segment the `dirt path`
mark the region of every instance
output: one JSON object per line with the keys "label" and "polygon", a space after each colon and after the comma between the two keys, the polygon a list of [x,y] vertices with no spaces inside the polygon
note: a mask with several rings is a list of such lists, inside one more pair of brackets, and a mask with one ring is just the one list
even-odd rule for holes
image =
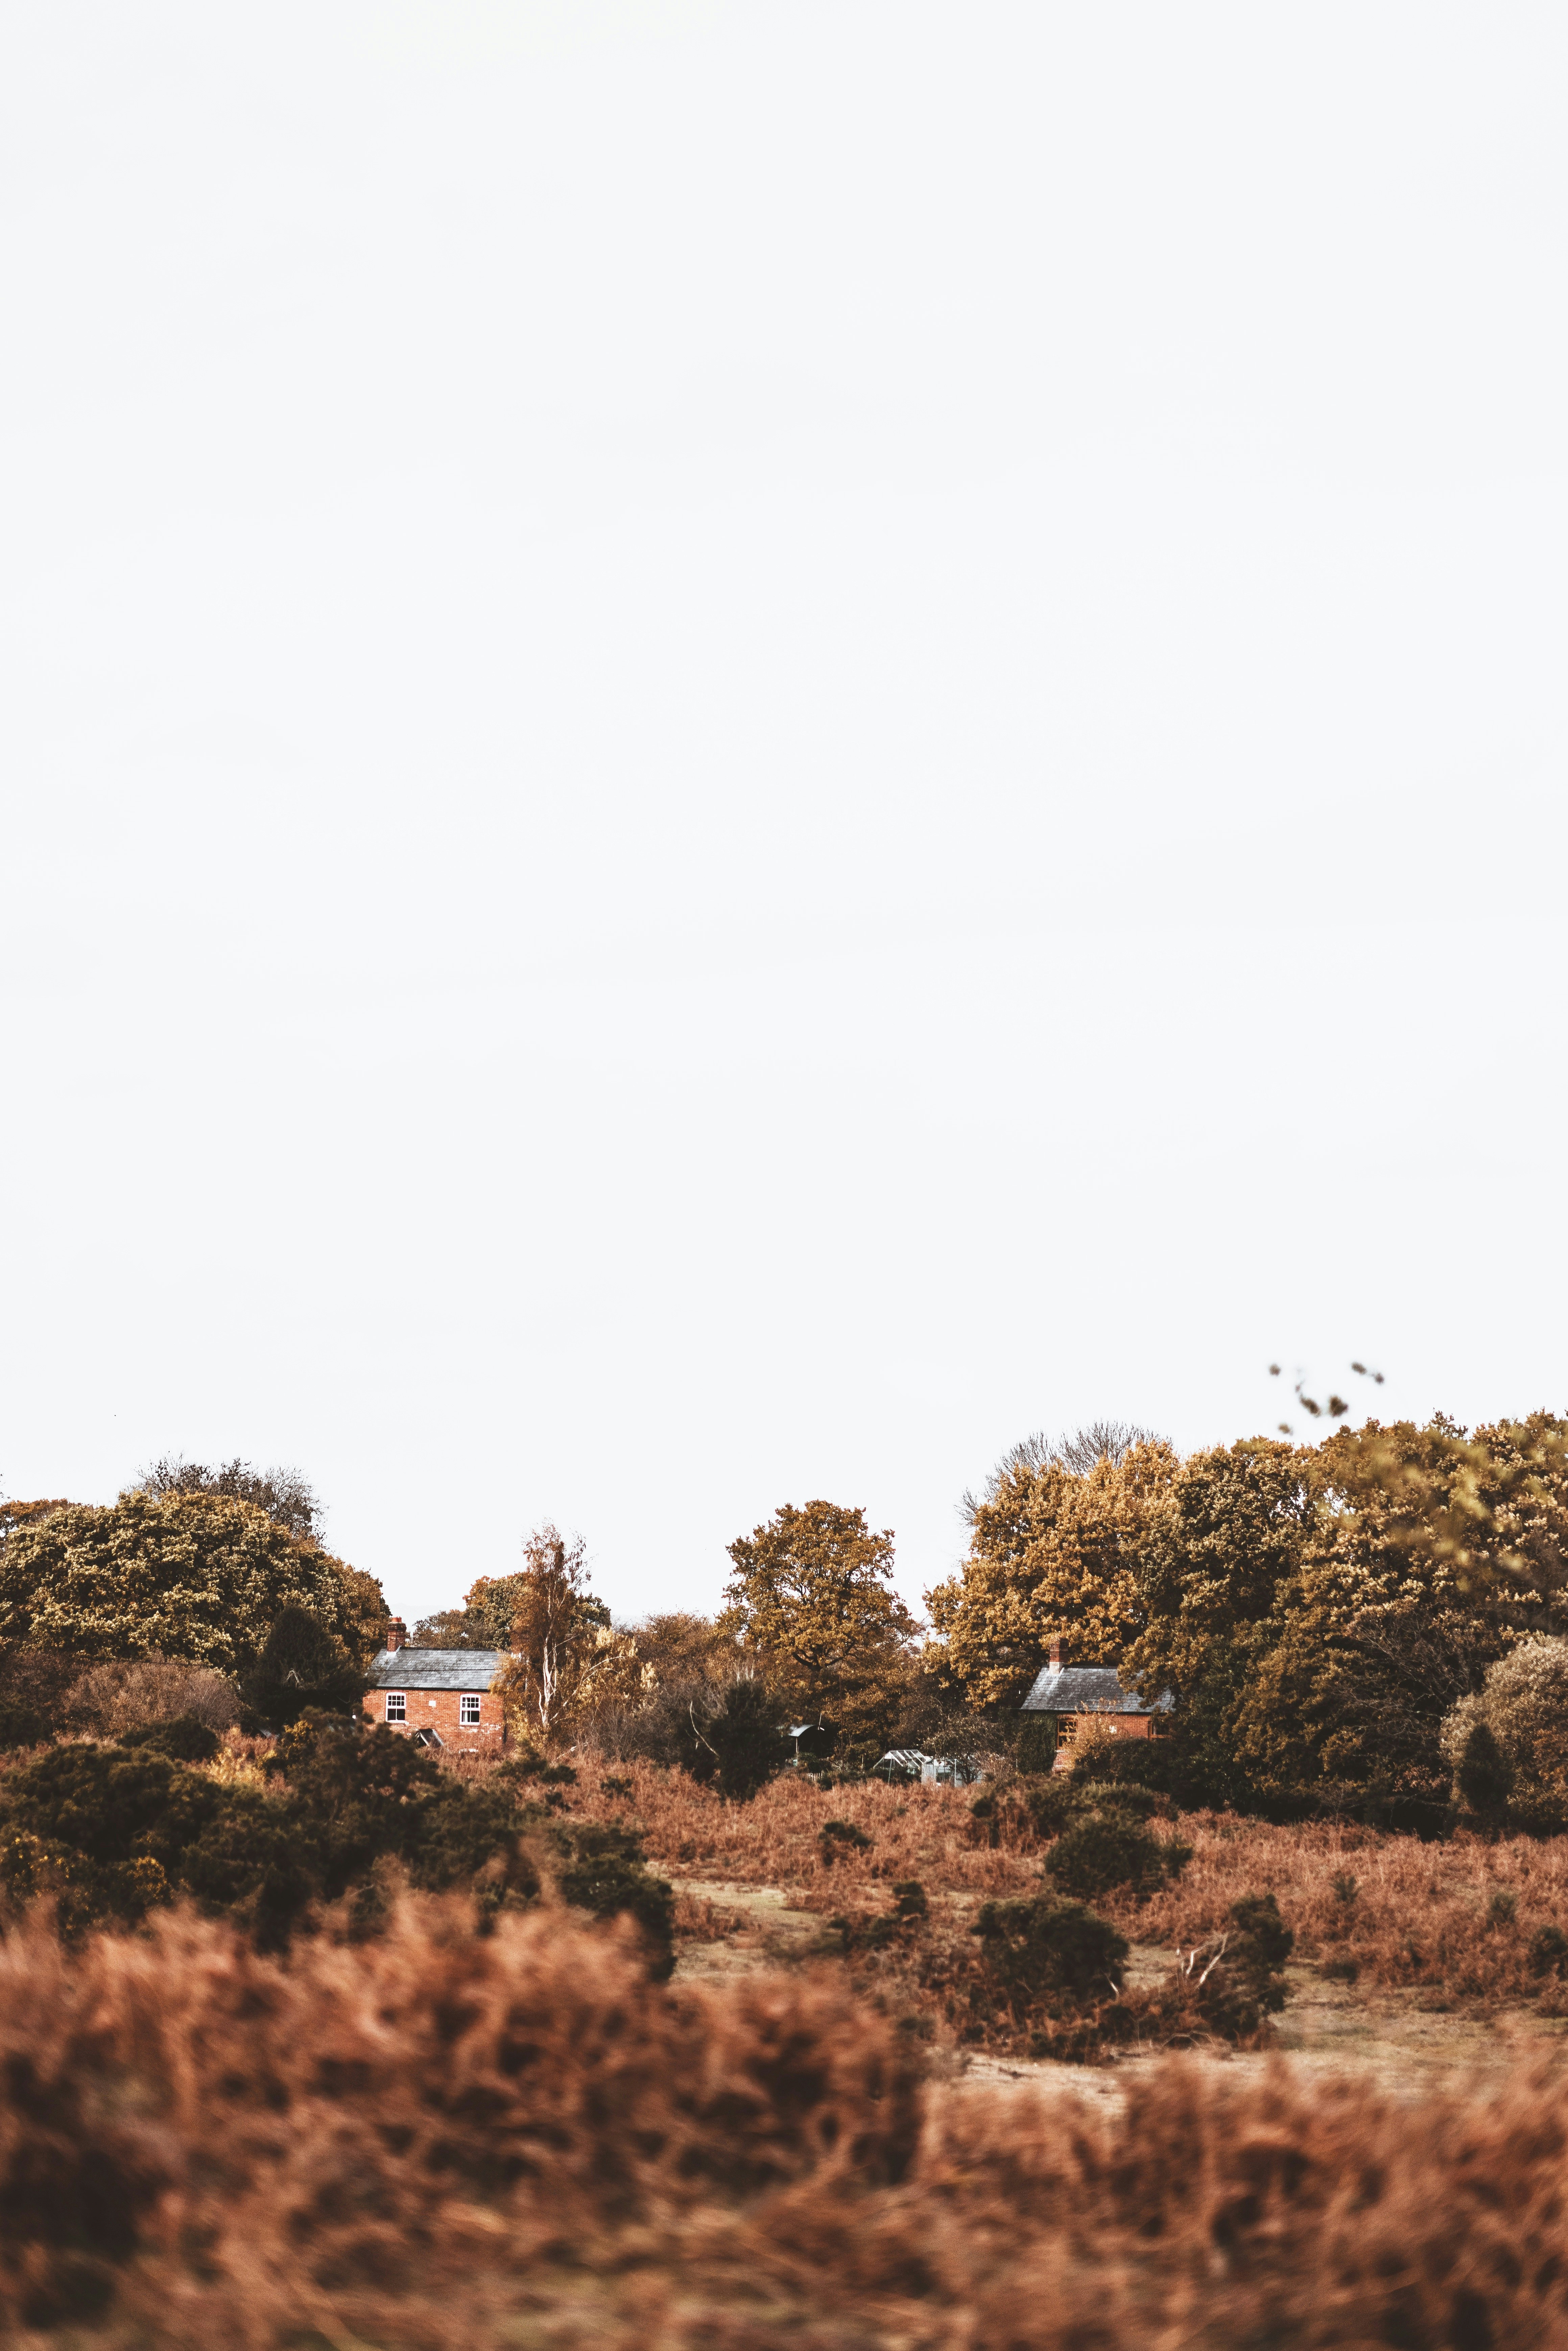
{"label": "dirt path", "polygon": [[[1543,2018],[1524,2008],[1484,2015],[1420,2007],[1415,1995],[1372,1992],[1325,1981],[1312,1966],[1287,1967],[1290,2000],[1275,2028],[1274,2050],[1293,2070],[1318,2079],[1354,2080],[1383,2092],[1416,2095],[1454,2077],[1501,2076],[1519,2063],[1568,2068],[1568,2021]],[[674,1888],[728,1928],[714,1940],[679,1938],[676,1981],[711,1980],[826,1955],[834,1948],[820,1915],[792,1907],[785,1889],[722,1880],[675,1878]],[[1123,2056],[1113,2065],[1088,2067],[969,2053],[960,2059],[959,2083],[971,2088],[1042,2081],[1094,2106],[1121,2107],[1141,2068],[1158,2062],[1157,2056]],[[1132,1983],[1153,1983],[1169,1971],[1176,1955],[1155,1945],[1134,1945],[1126,1971]],[[1277,2061],[1275,2053],[1205,2052],[1199,2060],[1244,2079]]]}

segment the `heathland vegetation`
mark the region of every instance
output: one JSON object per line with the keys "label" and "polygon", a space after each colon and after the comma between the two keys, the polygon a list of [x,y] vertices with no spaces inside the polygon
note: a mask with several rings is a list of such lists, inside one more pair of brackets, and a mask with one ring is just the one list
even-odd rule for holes
{"label": "heathland vegetation", "polygon": [[[298,1477],[164,1461],[112,1505],[0,1507],[0,2312],[7,2338],[78,2344],[741,2346],[804,2351],[991,2346],[1568,2344],[1568,2265],[1560,2189],[1568,2098],[1555,2066],[1568,2004],[1568,1428],[1545,1415],[1467,1433],[1442,1420],[1177,1454],[1151,1433],[1112,1426],[1016,1447],[967,1504],[967,1555],[917,1619],[893,1587],[894,1537],[842,1504],[786,1506],[734,1542],[720,1608],[617,1624],[593,1591],[584,1546],[538,1528],[515,1574],[483,1578],[414,1629],[419,1644],[506,1653],[507,1752],[435,1751],[362,1717],[360,1701],[389,1613],[379,1583],[328,1550],[315,1498]],[[1052,1640],[1170,1699],[1167,1737],[1127,1740],[1089,1718],[1058,1771],[1054,1726],[1019,1713]],[[1469,2082],[1357,2064],[1405,2028],[1530,2053]],[[889,1750],[965,1759],[969,1785],[925,1784],[878,1762]],[[1326,2065],[1294,2019],[1333,2012],[1343,2040]],[[1269,2050],[1304,2049],[1297,2074],[1266,2070]]]}

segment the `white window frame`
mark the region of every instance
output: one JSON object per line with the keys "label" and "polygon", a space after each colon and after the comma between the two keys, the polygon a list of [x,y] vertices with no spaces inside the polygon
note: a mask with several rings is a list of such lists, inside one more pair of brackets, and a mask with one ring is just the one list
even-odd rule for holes
{"label": "white window frame", "polygon": [[385,1720],[389,1723],[405,1723],[407,1719],[407,1693],[402,1691],[386,1692]]}
{"label": "white window frame", "polygon": [[459,1695],[459,1719],[460,1728],[479,1728],[481,1719],[481,1698],[479,1694],[466,1693]]}

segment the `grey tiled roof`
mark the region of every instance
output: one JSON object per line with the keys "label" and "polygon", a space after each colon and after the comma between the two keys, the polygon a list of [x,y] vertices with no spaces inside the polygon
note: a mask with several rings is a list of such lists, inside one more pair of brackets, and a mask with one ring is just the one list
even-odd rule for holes
{"label": "grey tiled roof", "polygon": [[395,1651],[380,1651],[367,1669],[368,1689],[404,1689],[486,1692],[510,1661],[510,1653],[493,1649],[450,1649],[423,1648],[405,1646]]}
{"label": "grey tiled roof", "polygon": [[1169,1710],[1174,1702],[1170,1691],[1161,1692],[1151,1705],[1134,1689],[1125,1688],[1113,1668],[1074,1667],[1056,1668],[1048,1666],[1040,1672],[1022,1703],[1023,1710],[1071,1712],[1082,1710],[1134,1714]]}

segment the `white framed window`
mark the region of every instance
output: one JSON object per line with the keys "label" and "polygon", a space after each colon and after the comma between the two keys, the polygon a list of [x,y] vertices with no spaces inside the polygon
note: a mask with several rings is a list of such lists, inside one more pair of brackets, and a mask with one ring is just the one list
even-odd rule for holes
{"label": "white framed window", "polygon": [[406,1722],[406,1694],[402,1692],[387,1692],[386,1697],[385,1719],[389,1722]]}
{"label": "white framed window", "polygon": [[478,1694],[463,1694],[460,1698],[460,1727],[467,1728],[479,1727],[481,1713],[481,1701]]}

